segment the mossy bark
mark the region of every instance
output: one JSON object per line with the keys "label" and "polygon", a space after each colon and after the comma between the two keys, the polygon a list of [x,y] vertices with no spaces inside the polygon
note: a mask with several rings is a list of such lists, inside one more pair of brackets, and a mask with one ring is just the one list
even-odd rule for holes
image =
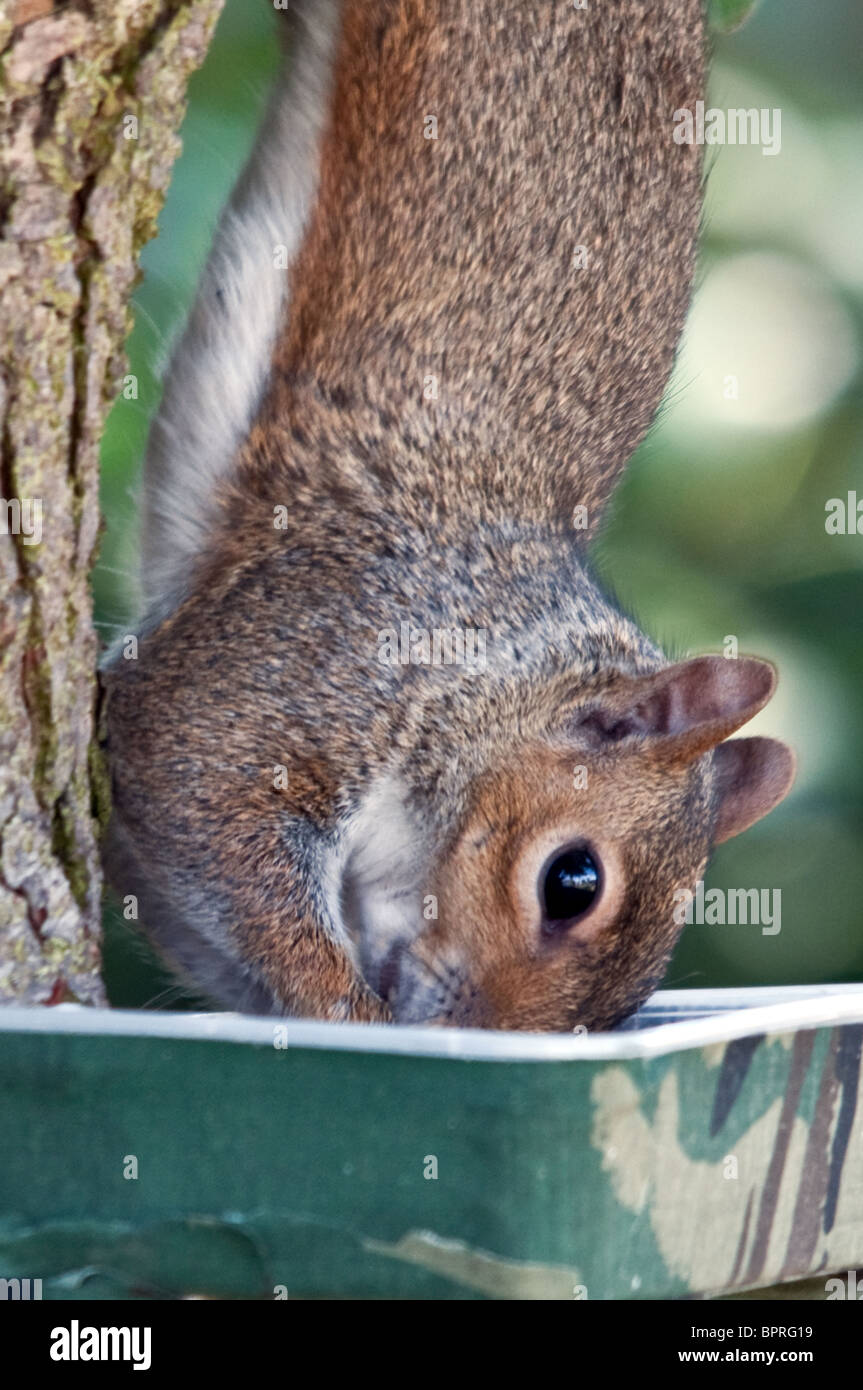
{"label": "mossy bark", "polygon": [[0,56],[2,171],[0,190],[0,815],[0,1002],[53,1003],[66,999],[104,1003],[99,967],[100,909],[99,829],[107,808],[97,736],[97,642],[92,624],[89,574],[98,538],[99,441],[107,412],[121,385],[139,250],[153,234],[176,154],[187,80],[206,52],[223,0],[89,0],[54,5],[51,0],[0,0]]}

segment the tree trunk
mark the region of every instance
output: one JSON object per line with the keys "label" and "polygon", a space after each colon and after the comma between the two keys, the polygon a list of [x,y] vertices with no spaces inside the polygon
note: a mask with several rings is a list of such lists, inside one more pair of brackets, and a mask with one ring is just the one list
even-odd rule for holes
{"label": "tree trunk", "polygon": [[105,1002],[99,970],[100,910],[99,830],[107,811],[106,781],[97,742],[97,643],[92,624],[89,574],[98,537],[99,442],[108,409],[121,386],[139,250],[152,235],[179,143],[187,79],[205,55],[223,0],[88,0],[54,6],[51,0],[0,0],[3,178],[0,187],[0,821],[0,1003]]}

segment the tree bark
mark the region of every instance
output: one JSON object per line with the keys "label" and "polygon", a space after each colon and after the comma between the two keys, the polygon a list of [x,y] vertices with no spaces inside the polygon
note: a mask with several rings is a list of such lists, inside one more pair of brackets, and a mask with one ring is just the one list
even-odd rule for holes
{"label": "tree bark", "polygon": [[89,576],[98,537],[99,444],[105,417],[122,383],[132,293],[141,246],[152,236],[179,143],[187,80],[206,52],[223,0],[83,0],[55,7],[50,0],[0,0],[3,178],[0,187],[0,811],[0,1002],[53,1004],[68,998],[95,1004],[105,1002],[99,967],[101,878],[97,840],[107,812],[107,782],[97,747],[97,642],[92,624]]}

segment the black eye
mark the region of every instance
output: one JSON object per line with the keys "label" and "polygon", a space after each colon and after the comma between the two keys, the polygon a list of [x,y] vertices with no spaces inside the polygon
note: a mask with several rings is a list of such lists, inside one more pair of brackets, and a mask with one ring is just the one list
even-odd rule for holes
{"label": "black eye", "polygon": [[553,930],[556,924],[562,924],[583,915],[592,906],[601,888],[601,874],[598,860],[586,849],[577,847],[565,851],[554,858],[545,870],[540,885],[540,895],[546,925]]}

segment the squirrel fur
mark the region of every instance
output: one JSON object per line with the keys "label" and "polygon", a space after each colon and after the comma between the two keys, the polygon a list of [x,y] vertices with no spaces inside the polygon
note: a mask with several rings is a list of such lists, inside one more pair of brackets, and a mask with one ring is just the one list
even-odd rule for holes
{"label": "squirrel fur", "polygon": [[[767,662],[706,656],[672,664],[599,587],[585,556],[619,474],[649,427],[668,379],[691,294],[701,207],[700,149],[673,141],[672,113],[704,95],[702,0],[607,0],[583,10],[561,0],[302,0],[284,16],[285,64],[252,157],[223,216],[188,324],[171,361],[145,464],[142,574],[146,601],[137,660],[114,655],[105,672],[114,812],[106,862],[117,890],[137,895],[144,924],[178,970],[225,1007],[328,1019],[544,1030],[612,1028],[658,985],[679,932],[674,893],[700,878],[712,845],[752,824],[788,792],[794,757],[774,739],[726,739],[770,699],[776,675]],[[570,921],[548,920],[543,875],[572,846],[596,869],[591,907]],[[483,662],[424,660],[423,633],[483,634]],[[406,634],[411,652],[382,661],[382,634]]]}

